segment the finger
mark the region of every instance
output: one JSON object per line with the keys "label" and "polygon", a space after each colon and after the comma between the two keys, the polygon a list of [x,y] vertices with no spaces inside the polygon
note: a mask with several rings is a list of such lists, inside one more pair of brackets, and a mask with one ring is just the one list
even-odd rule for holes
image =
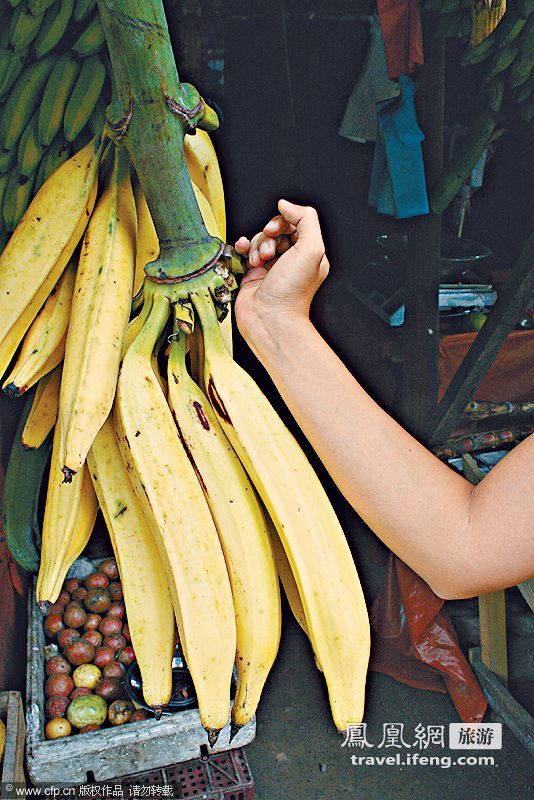
{"label": "finger", "polygon": [[273,237],[285,234],[295,233],[296,229],[295,226],[281,215],[277,215],[266,224],[263,230],[266,235]]}
{"label": "finger", "polygon": [[259,246],[259,253],[261,257],[265,260],[272,258],[276,253],[278,243],[277,239],[265,237],[261,242]]}
{"label": "finger", "polygon": [[251,243],[245,236],[241,236],[235,243],[235,249],[240,255],[245,256],[247,255],[251,247]]}
{"label": "finger", "polygon": [[267,273],[267,269],[264,267],[258,267],[254,268],[249,268],[241,280],[240,286],[253,282],[261,282],[265,277]]}
{"label": "finger", "polygon": [[309,206],[302,206],[294,204],[287,200],[281,199],[278,204],[279,209],[287,221],[295,226],[297,234],[296,246],[306,248],[308,253],[312,253],[320,258],[324,253],[324,245],[317,213],[315,209]]}

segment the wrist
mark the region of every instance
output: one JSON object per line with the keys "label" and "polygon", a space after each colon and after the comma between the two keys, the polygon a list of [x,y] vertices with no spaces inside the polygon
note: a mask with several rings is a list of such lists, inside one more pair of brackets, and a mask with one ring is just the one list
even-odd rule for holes
{"label": "wrist", "polygon": [[277,311],[269,314],[255,316],[252,322],[247,325],[247,329],[243,334],[244,339],[260,361],[266,368],[287,358],[298,345],[299,339],[309,331],[314,330],[311,321],[306,313]]}

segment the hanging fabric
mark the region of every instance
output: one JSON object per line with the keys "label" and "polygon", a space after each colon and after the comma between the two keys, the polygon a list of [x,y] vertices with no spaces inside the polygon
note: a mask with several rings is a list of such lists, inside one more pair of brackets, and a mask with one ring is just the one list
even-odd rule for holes
{"label": "hanging fabric", "polygon": [[419,0],[378,0],[377,4],[385,48],[388,75],[390,79],[395,80],[402,74],[411,74],[416,66],[424,64],[424,57],[420,5]]}
{"label": "hanging fabric", "polygon": [[391,81],[388,77],[387,73],[385,49],[378,14],[369,17],[370,29],[370,43],[364,66],[348,101],[339,131],[340,135],[352,141],[362,143],[366,141],[376,141],[377,135],[377,103],[398,97],[400,93],[400,86],[398,82]]}
{"label": "hanging fabric", "polygon": [[414,99],[416,85],[408,75],[400,75],[401,95],[398,99],[378,103],[378,135],[375,150],[368,199],[369,204],[376,208],[378,212],[402,219],[429,213],[429,208],[421,145],[424,135],[417,122]]}

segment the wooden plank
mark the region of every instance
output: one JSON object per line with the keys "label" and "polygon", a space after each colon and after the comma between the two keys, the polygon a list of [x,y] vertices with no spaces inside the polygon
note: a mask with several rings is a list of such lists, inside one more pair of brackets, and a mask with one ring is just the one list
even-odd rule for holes
{"label": "wooden plank", "polygon": [[13,691],[0,692],[0,715],[6,726],[6,738],[2,766],[2,785],[7,783],[25,785],[24,762],[25,737],[26,732],[23,707],[20,693]]}
{"label": "wooden plank", "polygon": [[484,474],[473,457],[469,454],[464,454],[462,457],[462,463],[463,473],[466,478],[471,484],[476,485],[484,478]]}
{"label": "wooden plank", "polygon": [[487,321],[477,336],[453,378],[438,407],[431,424],[431,445],[436,445],[444,442],[459,420],[467,403],[471,400],[521,313],[534,294],[534,232],[525,242],[517,264],[509,276]]}
{"label": "wooden plank", "polygon": [[[408,221],[404,230],[408,235],[404,266],[405,320],[402,333],[403,351],[402,422],[415,436],[423,440],[427,438],[429,422],[437,404],[439,329],[438,294],[440,262],[441,216],[431,213]],[[431,186],[441,173],[443,161],[444,62],[444,40],[428,37],[429,46],[425,53],[425,65],[421,69],[417,93],[415,97],[419,124],[424,132],[423,152],[427,185]]]}
{"label": "wooden plank", "polygon": [[472,648],[469,653],[471,663],[479,681],[482,689],[491,707],[516,737],[526,748],[534,756],[534,719],[513,697],[510,693],[485,665],[481,658],[480,648]]}

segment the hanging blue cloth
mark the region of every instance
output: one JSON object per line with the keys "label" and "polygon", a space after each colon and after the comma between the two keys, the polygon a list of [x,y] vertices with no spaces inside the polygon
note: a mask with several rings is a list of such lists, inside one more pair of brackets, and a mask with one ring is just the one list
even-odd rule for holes
{"label": "hanging blue cloth", "polygon": [[401,75],[399,80],[401,85],[401,98],[377,103],[378,119],[378,131],[369,190],[368,201],[371,206],[376,207],[378,212],[402,219],[429,213],[429,209],[421,145],[424,135],[417,122],[414,100],[416,85],[408,75]]}

